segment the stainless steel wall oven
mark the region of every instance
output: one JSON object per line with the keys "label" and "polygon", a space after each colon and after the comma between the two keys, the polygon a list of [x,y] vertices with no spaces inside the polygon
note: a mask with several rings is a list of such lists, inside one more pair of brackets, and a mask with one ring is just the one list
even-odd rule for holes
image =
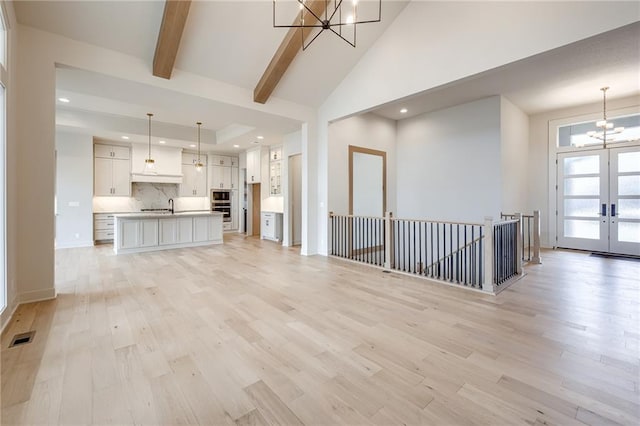
{"label": "stainless steel wall oven", "polygon": [[231,222],[232,220],[231,214],[232,206],[232,200],[231,191],[227,190],[215,190],[215,189],[211,191],[211,210],[214,211],[223,213],[223,222]]}

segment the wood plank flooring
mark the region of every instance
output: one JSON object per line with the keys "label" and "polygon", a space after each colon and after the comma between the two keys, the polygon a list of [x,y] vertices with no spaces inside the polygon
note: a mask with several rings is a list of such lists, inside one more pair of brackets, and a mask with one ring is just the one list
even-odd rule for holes
{"label": "wood plank flooring", "polygon": [[[542,265],[528,266],[526,277],[497,296],[479,294],[321,256],[301,257],[296,250],[252,238],[225,234],[225,245],[116,256],[109,246],[56,251],[58,299],[21,306],[1,338],[1,424],[92,424],[325,425],[470,424],[489,425],[544,424],[637,425],[640,421],[640,262],[592,257],[573,251],[544,251]],[[12,335],[36,329],[34,342],[8,349]]]}

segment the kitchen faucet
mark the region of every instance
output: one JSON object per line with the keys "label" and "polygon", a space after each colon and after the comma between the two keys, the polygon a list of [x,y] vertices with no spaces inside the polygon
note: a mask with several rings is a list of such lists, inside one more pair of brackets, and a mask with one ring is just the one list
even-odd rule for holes
{"label": "kitchen faucet", "polygon": [[168,201],[168,202],[170,206],[170,210],[171,214],[174,214],[174,201],[171,197]]}

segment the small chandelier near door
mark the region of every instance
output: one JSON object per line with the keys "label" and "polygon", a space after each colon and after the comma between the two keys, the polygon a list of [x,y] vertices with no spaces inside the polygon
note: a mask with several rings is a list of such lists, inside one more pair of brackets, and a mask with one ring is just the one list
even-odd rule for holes
{"label": "small chandelier near door", "polygon": [[606,92],[610,87],[604,87],[600,89],[603,93],[603,119],[596,122],[596,127],[602,130],[595,130],[587,132],[587,136],[589,136],[602,141],[605,148],[608,142],[613,142],[615,139],[615,135],[620,133],[624,131],[624,127],[614,127],[614,123],[607,121],[606,100]]}
{"label": "small chandelier near door", "polygon": [[196,171],[201,172],[204,166],[200,159],[200,127],[202,124],[201,122],[197,122],[198,129],[197,134],[197,161],[195,164]]}
{"label": "small chandelier near door", "polygon": [[147,113],[148,117],[148,156],[145,160],[145,170],[148,174],[149,173],[153,172],[155,168],[155,162],[153,158],[151,156],[151,119],[153,115],[152,113]]}
{"label": "small chandelier near door", "polygon": [[[363,1],[359,9],[359,0],[288,0],[273,0],[273,28],[301,28],[302,49],[304,50],[325,30],[329,30],[352,46],[356,48],[356,28],[358,24],[381,22],[381,0]],[[289,17],[293,14],[294,8],[298,11],[293,23],[289,25],[276,23],[278,17],[285,19],[281,15]],[[309,43],[304,41],[311,36]],[[311,35],[314,30],[318,32]]]}

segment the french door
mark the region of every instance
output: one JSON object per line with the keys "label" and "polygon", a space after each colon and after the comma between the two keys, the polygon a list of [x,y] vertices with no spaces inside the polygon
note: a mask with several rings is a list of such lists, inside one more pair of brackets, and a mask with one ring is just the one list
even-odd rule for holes
{"label": "french door", "polygon": [[583,151],[576,153],[558,153],[557,220],[557,246],[560,247],[640,256],[640,147],[626,147]]}

